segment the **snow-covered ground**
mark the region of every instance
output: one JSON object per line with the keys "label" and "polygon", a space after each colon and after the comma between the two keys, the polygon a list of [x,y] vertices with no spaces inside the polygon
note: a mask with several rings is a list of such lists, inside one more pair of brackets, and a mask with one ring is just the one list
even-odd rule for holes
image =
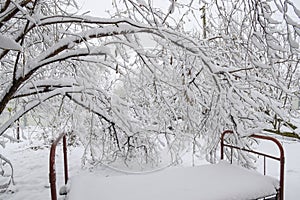
{"label": "snow-covered ground", "polygon": [[[2,155],[9,157],[14,165],[15,175],[14,177],[16,185],[12,187],[10,192],[4,194],[0,194],[0,200],[45,200],[50,199],[50,191],[48,177],[48,173],[49,147],[45,147],[34,149],[30,141],[27,140],[20,143],[8,143]],[[284,140],[281,140],[285,150],[286,161],[285,170],[285,200],[295,200],[299,198],[300,194],[300,160],[299,158],[300,142]],[[81,158],[83,151],[82,147],[72,147],[68,149],[69,157],[70,176],[73,177],[78,174],[84,174],[89,173],[87,169],[81,169]],[[57,154],[57,169],[56,167],[57,175],[57,188],[62,187],[63,177],[62,158],[61,149],[58,147]],[[108,176],[115,172],[113,172],[107,169],[101,169],[93,173],[102,176]],[[271,169],[269,171],[270,175],[279,175],[277,170],[271,162],[270,165]],[[268,144],[262,144],[261,148],[269,151],[273,151]]]}
{"label": "snow-covered ground", "polygon": [[285,177],[286,175],[285,182],[285,199],[288,200],[295,200],[300,198],[300,160],[299,156],[300,148],[300,142],[288,142],[288,141],[283,143],[283,144],[285,151],[286,160],[286,164]]}

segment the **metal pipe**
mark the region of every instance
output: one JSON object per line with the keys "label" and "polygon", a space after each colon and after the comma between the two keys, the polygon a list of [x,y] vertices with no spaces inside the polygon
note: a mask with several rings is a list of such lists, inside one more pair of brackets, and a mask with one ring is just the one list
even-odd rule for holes
{"label": "metal pipe", "polygon": [[225,144],[222,146],[227,147],[234,149],[238,149],[239,150],[248,152],[263,156],[276,160],[280,161],[280,157],[278,157],[270,155],[256,151],[252,150],[239,147],[231,145]]}
{"label": "metal pipe", "polygon": [[67,148],[66,135],[64,135],[63,138],[63,148],[64,164],[64,172],[65,184],[67,184],[68,178],[68,167],[67,152]]}
{"label": "metal pipe", "polygon": [[283,200],[284,198],[284,167],[285,159],[283,146],[281,144],[278,140],[272,137],[268,136],[258,135],[255,134],[250,137],[252,137],[262,139],[273,141],[278,147],[280,152],[280,189],[279,194],[280,200]]}
{"label": "metal pipe", "polygon": [[[56,180],[55,161],[55,154],[57,145],[62,138],[64,138],[64,148],[63,146],[64,152],[64,159],[67,159],[66,152],[67,154],[66,147],[66,141],[65,137],[66,133],[63,133],[59,135],[59,136],[52,144],[50,149],[49,164],[49,178],[51,194],[51,200],[57,200],[56,185]],[[67,167],[67,162],[65,161],[65,182],[66,183],[68,179],[68,175],[66,167]]]}
{"label": "metal pipe", "polygon": [[266,156],[264,156],[264,175],[266,175]]}
{"label": "metal pipe", "polygon": [[234,132],[230,130],[226,130],[222,133],[221,138],[221,159],[224,159],[224,140],[225,134],[229,133],[233,133]]}

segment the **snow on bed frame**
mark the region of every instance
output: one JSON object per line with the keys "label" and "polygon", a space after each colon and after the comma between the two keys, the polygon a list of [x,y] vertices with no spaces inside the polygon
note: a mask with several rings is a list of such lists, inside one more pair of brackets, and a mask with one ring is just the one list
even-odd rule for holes
{"label": "snow on bed frame", "polygon": [[[280,156],[278,157],[268,154],[241,147],[236,146],[231,144],[225,143],[226,134],[233,134],[234,132],[230,130],[227,130],[222,133],[221,138],[221,159],[225,159],[224,158],[225,147],[230,148],[231,152],[230,160],[232,164],[232,160],[233,154],[232,156],[233,149],[244,151],[262,156],[264,157],[264,175],[266,175],[266,157],[280,162],[280,172],[279,183],[280,187],[276,198],[280,200],[284,200],[284,161],[285,163],[284,155],[284,151],[282,146],[280,142],[276,139],[272,137],[263,135],[258,135],[254,134],[249,137],[257,139],[268,140],[274,142],[278,147],[280,152]],[[66,139],[66,133],[62,133],[52,144],[50,149],[49,168],[49,178],[51,193],[51,200],[57,200],[56,181],[55,163],[55,159],[56,147],[61,140],[63,140],[63,144],[64,166],[64,174],[65,184],[67,184],[68,178],[67,148]]]}
{"label": "snow on bed frame", "polygon": [[264,171],[264,175],[266,175],[266,158],[269,158],[280,162],[280,166],[279,173],[280,174],[279,179],[279,186],[278,197],[276,197],[280,200],[284,200],[284,162],[285,164],[284,150],[281,144],[277,139],[270,136],[254,134],[250,136],[252,138],[271,141],[276,144],[279,150],[280,154],[279,156],[275,156],[261,152],[236,146],[236,145],[225,143],[225,138],[227,134],[231,134],[235,133],[231,130],[227,130],[222,133],[221,138],[221,160],[225,159],[224,158],[225,152],[225,147],[230,148],[230,163],[232,163],[233,159],[233,149],[234,149],[247,152],[261,156],[263,156],[264,161],[263,164]]}

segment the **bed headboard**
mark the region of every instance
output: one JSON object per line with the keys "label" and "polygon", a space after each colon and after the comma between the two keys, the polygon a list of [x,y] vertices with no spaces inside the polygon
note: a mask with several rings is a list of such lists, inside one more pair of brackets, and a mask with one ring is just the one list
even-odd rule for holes
{"label": "bed headboard", "polygon": [[277,139],[270,136],[253,134],[254,135],[248,136],[255,139],[268,140],[274,142],[277,146],[279,148],[280,156],[278,157],[272,155],[257,151],[240,147],[225,143],[225,135],[227,134],[231,134],[235,133],[231,130],[226,130],[222,133],[221,138],[221,159],[224,159],[224,150],[226,147],[231,149],[231,156],[230,160],[232,163],[232,155],[233,149],[244,151],[258,155],[263,156],[264,160],[264,175],[266,175],[266,158],[268,158],[279,161],[280,163],[280,173],[279,182],[280,186],[279,191],[279,199],[282,200],[284,199],[284,165],[285,161],[284,154],[284,150],[281,144]]}

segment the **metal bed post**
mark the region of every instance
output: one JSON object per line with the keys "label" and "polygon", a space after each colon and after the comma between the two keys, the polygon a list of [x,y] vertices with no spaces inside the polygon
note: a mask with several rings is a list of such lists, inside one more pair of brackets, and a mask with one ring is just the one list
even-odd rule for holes
{"label": "metal bed post", "polygon": [[63,146],[64,164],[64,174],[65,184],[67,184],[68,178],[68,171],[67,154],[67,150],[66,133],[63,133],[59,135],[59,136],[52,144],[50,149],[49,164],[49,178],[51,194],[51,199],[53,200],[57,200],[56,184],[56,180],[55,161],[55,154],[57,145],[62,138],[63,140]]}

